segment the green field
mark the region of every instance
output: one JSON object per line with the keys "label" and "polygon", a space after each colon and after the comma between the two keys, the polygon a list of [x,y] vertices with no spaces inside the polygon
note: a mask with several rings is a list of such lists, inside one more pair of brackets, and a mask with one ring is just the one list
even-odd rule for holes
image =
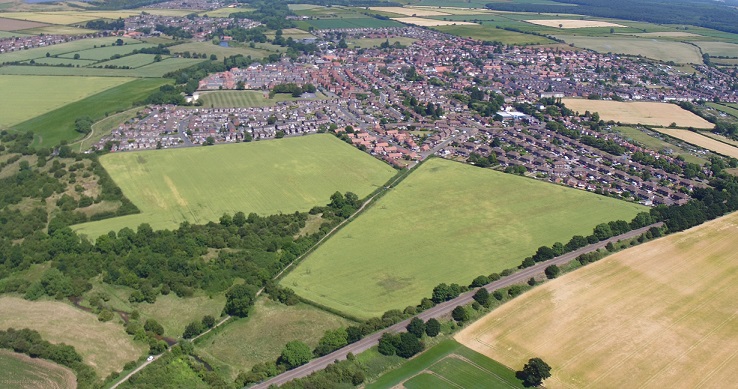
{"label": "green field", "polygon": [[[227,91],[201,92],[200,99],[203,103],[203,107],[223,108],[240,107],[257,107],[270,106],[283,101],[291,101],[306,100],[299,98],[294,98],[289,94],[276,94],[273,98],[264,97],[264,92],[249,90],[242,91]],[[324,95],[318,93],[315,100],[324,98]]]}
{"label": "green field", "polygon": [[424,164],[363,214],[316,250],[282,281],[282,285],[292,288],[302,297],[358,317],[380,316],[385,311],[418,304],[423,297],[430,297],[432,288],[442,282],[468,285],[474,277],[517,266],[540,246],[553,244],[558,241],[565,243],[574,235],[589,235],[596,224],[619,219],[630,220],[645,207],[573,189],[441,159],[432,159]]}
{"label": "green field", "polygon": [[60,56],[62,57],[71,58],[78,54],[81,59],[97,60],[97,61],[109,59],[111,56],[118,55],[124,55],[129,54],[135,50],[154,47],[157,45],[145,44],[138,43],[140,44],[130,44],[119,46],[111,46],[101,47],[66,53]]}
{"label": "green field", "polygon": [[102,157],[100,161],[126,195],[143,213],[79,225],[73,228],[80,233],[95,237],[113,230],[117,231],[124,227],[135,227],[142,223],[149,223],[154,229],[175,228],[183,221],[202,223],[217,220],[225,213],[250,212],[266,215],[282,212],[306,211],[314,206],[328,204],[330,195],[337,191],[352,191],[361,197],[366,196],[389,179],[395,173],[391,167],[329,135],[313,135],[303,137],[248,143],[203,147],[109,154]]}
{"label": "green field", "polygon": [[366,386],[367,389],[393,388],[423,389],[428,388],[462,388],[467,389],[480,388],[523,388],[521,381],[516,378],[514,371],[495,361],[467,348],[453,340],[445,340],[399,367]]}
{"label": "green field", "polygon": [[33,359],[23,354],[14,353],[7,350],[0,350],[0,371],[3,372],[0,378],[0,388],[4,389],[17,388],[25,389],[30,388],[64,389],[76,386],[76,378],[73,371],[69,369],[48,361],[39,359]]}
{"label": "green field", "polygon": [[258,44],[265,49],[255,48],[251,48],[247,46],[241,46],[236,42],[230,43],[239,46],[225,47],[219,45],[215,45],[210,42],[191,42],[169,47],[170,53],[181,53],[188,52],[192,53],[205,54],[208,56],[215,54],[220,61],[227,57],[237,55],[250,56],[255,59],[259,59],[275,52],[282,51],[281,47],[268,44]]}
{"label": "green field", "polygon": [[398,43],[405,46],[409,46],[418,40],[412,38],[402,37],[396,37],[391,39],[373,38],[364,38],[346,41],[348,45],[351,46],[363,48],[379,47],[379,46],[387,41],[391,44]]}
{"label": "green field", "polygon": [[496,27],[491,24],[486,24],[482,25],[466,25],[444,26],[432,27],[439,31],[466,38],[470,38],[479,40],[496,41],[500,42],[504,44],[514,45],[545,44],[553,43],[555,42],[545,37],[494,28]]}
{"label": "green field", "polygon": [[[94,120],[99,120],[110,114],[129,109],[135,101],[142,100],[154,90],[171,81],[160,79],[140,79],[131,81],[69,104],[13,126],[15,131],[34,131],[36,135],[36,143],[48,147],[56,145],[63,140],[72,140],[82,136],[74,130],[74,122],[78,117],[89,116]],[[85,77],[72,78],[62,77],[52,77],[56,79],[64,79],[70,82],[76,80],[100,80],[104,82],[126,80],[118,78],[102,78],[98,79]],[[44,79],[48,77],[26,77],[30,79]],[[10,77],[19,77],[17,76],[1,76],[0,80]],[[29,93],[35,99],[38,94]],[[0,105],[0,113],[4,109],[4,105]]]}
{"label": "green field", "polygon": [[152,54],[134,54],[113,60],[101,62],[98,66],[127,66],[131,68],[138,68],[154,63],[156,55]]}
{"label": "green field", "polygon": [[329,19],[308,20],[307,23],[317,29],[341,29],[364,28],[404,27],[404,24],[391,20],[383,20],[367,17],[362,18]]}
{"label": "green field", "polygon": [[707,103],[705,104],[717,110],[732,116],[736,118],[738,118],[738,108],[730,107],[732,106],[725,104],[711,103]]}
{"label": "green field", "polygon": [[136,69],[109,69],[85,67],[87,68],[42,66],[4,66],[0,67],[0,75],[21,75],[44,76],[79,76],[102,77],[120,77],[159,78],[167,73],[192,66],[203,61],[203,59],[168,58],[158,62],[153,63]]}
{"label": "green field", "polygon": [[44,113],[122,84],[130,80],[122,78],[61,77],[4,76],[0,76],[0,90],[13,93],[0,93],[0,128],[6,128],[30,119]]}
{"label": "green field", "polygon": [[738,44],[729,43],[721,42],[694,42],[701,48],[703,52],[707,53],[711,56],[720,56],[731,57],[733,58],[738,57]]}
{"label": "green field", "polygon": [[[97,46],[105,45],[109,47],[115,43],[117,37],[108,37],[104,38],[82,39],[51,46],[34,48],[15,52],[0,54],[0,63],[19,61],[23,61],[33,59],[45,57],[47,52],[51,56],[57,55],[62,56],[68,53],[73,53],[69,57],[71,58],[74,52],[91,49]],[[128,45],[119,47],[144,47],[137,44],[141,42],[126,38],[122,38]],[[111,54],[104,58],[109,58]]]}
{"label": "green field", "polygon": [[[675,156],[680,155],[688,162],[702,165],[707,162],[705,159],[698,157],[675,145],[667,141],[648,134],[636,128],[623,126],[620,126],[613,129],[622,134],[627,138],[631,140],[639,143],[652,150],[661,151],[668,149],[672,150]],[[653,134],[659,137],[665,137],[664,135],[654,132]]]}
{"label": "green field", "polygon": [[702,57],[698,48],[694,46],[684,43],[665,40],[649,39],[604,37],[585,37],[579,36],[557,35],[557,37],[575,46],[592,50],[602,53],[611,53],[631,55],[636,56],[640,55],[649,58],[662,61],[672,61],[676,63],[691,63],[698,64],[702,63]]}
{"label": "green field", "polygon": [[71,65],[77,67],[82,67],[96,63],[98,61],[92,60],[88,60],[68,58],[56,57],[43,57],[23,62],[26,63],[31,63],[32,60],[35,64],[46,65]]}
{"label": "green field", "polygon": [[232,380],[242,371],[249,371],[255,364],[276,359],[287,342],[299,339],[314,348],[326,330],[349,326],[351,323],[337,316],[304,304],[289,306],[261,298],[255,305],[253,312],[249,317],[227,324],[225,328],[216,335],[209,337],[197,345],[197,352],[223,369],[228,379]]}

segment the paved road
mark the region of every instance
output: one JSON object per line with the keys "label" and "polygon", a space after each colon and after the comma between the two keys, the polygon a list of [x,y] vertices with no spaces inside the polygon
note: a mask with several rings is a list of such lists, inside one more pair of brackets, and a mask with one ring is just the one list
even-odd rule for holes
{"label": "paved road", "polygon": [[[265,389],[272,385],[281,385],[295,379],[304,377],[314,372],[325,368],[337,360],[345,360],[348,353],[358,354],[378,344],[380,338],[384,332],[402,332],[409,323],[410,318],[386,329],[368,336],[357,342],[347,346],[323,357],[315,359],[307,364],[281,374],[250,388],[255,389]],[[553,265],[564,265],[580,255],[591,252],[604,247],[609,243],[636,237],[642,234],[652,227],[658,227],[663,223],[657,223],[585,247],[519,271],[514,274],[484,286],[489,292],[516,284],[524,283],[532,277],[543,273],[546,267]],[[452,300],[437,305],[417,315],[421,319],[425,321],[431,318],[438,318],[450,314],[455,307],[472,303],[476,289],[463,294]]]}

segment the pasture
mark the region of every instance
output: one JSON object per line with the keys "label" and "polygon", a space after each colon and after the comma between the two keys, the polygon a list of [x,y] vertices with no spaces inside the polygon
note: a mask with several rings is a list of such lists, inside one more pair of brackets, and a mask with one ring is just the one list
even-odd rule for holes
{"label": "pasture", "polygon": [[444,12],[440,12],[436,10],[432,10],[427,8],[417,8],[395,7],[369,7],[370,10],[377,11],[386,12],[412,17],[442,16],[449,15],[449,13]]}
{"label": "pasture", "polygon": [[698,146],[703,148],[728,157],[738,158],[738,147],[734,146],[689,130],[685,130],[661,128],[654,128],[656,131],[684,141],[693,145]]}
{"label": "pasture", "polygon": [[[39,47],[26,50],[0,54],[0,63],[4,63],[29,60],[46,57],[47,52],[51,56],[63,56],[64,54],[71,53],[68,57],[72,58],[74,53],[84,50],[93,49],[102,45],[111,46],[116,42],[116,37],[82,39],[46,47]],[[124,42],[133,46],[142,42],[134,40],[126,38],[122,38]],[[111,54],[102,58],[110,58]],[[113,46],[116,47],[129,47],[127,46]],[[98,58],[87,58],[90,59],[100,59]],[[139,48],[144,46],[136,46]]]}
{"label": "pasture", "polygon": [[372,28],[395,27],[401,27],[404,25],[394,20],[384,20],[368,17],[361,18],[328,19],[307,20],[307,23],[317,29],[338,29],[361,28]]}
{"label": "pasture", "polygon": [[603,53],[611,53],[645,57],[665,62],[670,61],[677,63],[691,63],[698,64],[702,63],[702,57],[698,48],[689,44],[667,40],[611,37],[596,37],[561,35],[557,35],[557,38],[565,40],[569,44]]}
{"label": "pasture", "polygon": [[702,49],[702,51],[714,57],[720,56],[731,57],[733,58],[738,57],[738,44],[721,42],[709,42],[697,41],[693,42]]}
{"label": "pasture", "polygon": [[391,39],[373,38],[363,38],[346,41],[349,46],[364,48],[378,47],[387,41],[391,44],[398,43],[405,46],[409,46],[413,44],[416,40],[416,39],[404,37],[395,37]]}
{"label": "pasture", "polygon": [[[299,98],[294,98],[288,94],[276,94],[274,97],[270,98],[261,91],[245,90],[241,91],[224,91],[200,92],[200,99],[203,103],[203,107],[223,108],[242,107],[255,107],[270,106],[285,101],[291,101],[306,100]],[[316,100],[324,97],[324,95],[317,93]]]}
{"label": "pasture", "polygon": [[[39,115],[36,111],[34,117],[12,127],[17,131],[34,131],[36,138],[34,144],[49,147],[56,145],[63,140],[73,140],[83,135],[75,131],[74,122],[79,117],[88,116],[95,120],[100,120],[109,114],[130,109],[134,102],[142,100],[154,90],[171,81],[160,79],[139,79],[127,82],[129,79],[115,78],[101,78],[101,83],[112,81],[122,81],[122,85],[111,88]],[[79,79],[84,81],[97,79],[86,77],[54,77],[54,79],[62,79],[69,82]],[[29,99],[34,99],[34,94],[28,90]],[[27,77],[29,78],[42,79],[47,77]],[[4,78],[12,76],[1,76],[0,83]],[[56,91],[53,93],[60,93],[64,91]],[[1,111],[5,106],[0,106]]]}
{"label": "pasture", "polygon": [[551,365],[553,376],[544,382],[547,388],[595,387],[602,388],[691,388],[738,381],[735,363],[738,347],[738,312],[734,301],[738,291],[735,240],[728,237],[738,233],[738,214],[734,213],[691,229],[623,251],[545,284],[503,305],[459,333],[456,338],[459,342],[508,366],[517,368],[535,355]]}
{"label": "pasture", "polygon": [[544,37],[496,28],[488,23],[483,25],[471,25],[441,26],[433,28],[436,30],[465,38],[475,39],[485,41],[495,41],[511,45],[533,45],[554,43],[555,42]]}
{"label": "pasture", "polygon": [[418,304],[423,297],[430,297],[432,288],[441,283],[457,283],[467,286],[474,277],[518,266],[526,256],[532,255],[539,246],[568,241],[574,235],[589,235],[596,224],[618,219],[631,220],[644,207],[582,191],[441,159],[431,159],[381,198],[359,217],[322,245],[281,281],[282,285],[293,289],[302,297],[360,318],[379,316],[385,311]]}
{"label": "pasture", "polygon": [[152,54],[133,54],[120,58],[112,60],[102,62],[97,66],[126,66],[132,68],[137,68],[154,63],[156,55]]}
{"label": "pasture", "polygon": [[114,321],[104,323],[97,320],[96,315],[88,313],[61,302],[49,301],[28,301],[17,297],[1,296],[0,301],[0,328],[28,328],[38,331],[44,339],[52,343],[65,343],[74,347],[83,357],[83,362],[93,367],[100,377],[106,377],[111,371],[120,371],[124,364],[141,356],[148,349],[142,344],[136,344],[125,332],[122,326]]}
{"label": "pasture", "polygon": [[238,55],[249,56],[256,59],[262,58],[280,50],[280,47],[266,44],[262,45],[268,50],[238,45],[238,42],[230,43],[237,46],[224,47],[219,45],[215,45],[210,42],[191,42],[173,46],[169,48],[172,53],[181,53],[188,52],[192,53],[205,54],[208,56],[215,54],[219,60],[223,60],[225,57]]}
{"label": "pasture", "polygon": [[12,126],[68,104],[130,81],[129,79],[123,78],[66,77],[0,76],[0,90],[15,92],[0,94],[0,128]]}
{"label": "pasture", "polygon": [[654,102],[622,102],[606,100],[595,100],[564,98],[563,102],[566,106],[574,111],[583,113],[586,111],[597,112],[604,121],[612,120],[620,123],[649,125],[666,127],[675,122],[678,127],[713,128],[713,124],[690,112],[674,104]]}
{"label": "pasture", "polygon": [[594,20],[566,19],[531,19],[529,20],[525,20],[525,22],[533,24],[556,28],[569,29],[592,28],[596,27],[619,28],[628,27],[623,25],[604,21]]}
{"label": "pasture", "polygon": [[393,176],[395,171],[391,167],[329,135],[312,135],[285,139],[204,147],[109,154],[101,157],[101,163],[127,196],[143,213],[78,225],[73,228],[80,233],[96,237],[112,230],[117,231],[124,227],[134,228],[143,223],[149,223],[154,229],[175,228],[183,221],[202,223],[218,220],[224,213],[253,212],[264,215],[308,210],[314,206],[327,204],[331,195],[337,191],[352,191],[361,197],[366,196]]}
{"label": "pasture", "polygon": [[492,387],[501,388],[523,388],[521,381],[516,378],[513,370],[466,347],[451,339],[442,342],[409,361],[405,362],[398,368],[380,377],[375,381],[367,385],[366,389],[395,388],[419,389],[432,388],[488,388]]}
{"label": "pasture", "polygon": [[462,26],[465,25],[475,25],[475,23],[459,21],[446,21],[442,20],[428,19],[417,17],[406,17],[404,18],[394,18],[393,20],[406,24],[410,24],[425,27],[441,26],[458,25]]}
{"label": "pasture", "polygon": [[[159,62],[155,62],[135,69],[111,69],[88,67],[83,68],[69,67],[37,66],[4,66],[0,67],[0,75],[22,75],[45,76],[74,76],[97,77],[115,77],[160,78],[167,73],[180,69],[192,66],[203,61],[203,59],[167,58]],[[92,66],[104,66],[103,62]]]}
{"label": "pasture", "polygon": [[305,304],[287,306],[261,297],[256,303],[249,317],[229,323],[217,335],[211,336],[197,344],[197,352],[224,369],[225,375],[231,375],[227,378],[233,381],[240,371],[248,371],[256,364],[271,360],[276,360],[287,342],[294,340],[300,340],[312,347],[317,346],[318,341],[327,329],[335,329],[353,324],[344,319]]}
{"label": "pasture", "polygon": [[34,388],[57,389],[73,389],[77,387],[76,377],[73,371],[67,368],[49,361],[41,359],[36,359],[29,357],[24,354],[14,353],[7,350],[0,349],[0,371],[4,372],[0,378],[0,388],[11,388],[30,389]]}
{"label": "pasture", "polygon": [[115,55],[126,55],[131,53],[135,50],[139,49],[155,47],[156,45],[138,43],[134,44],[130,44],[119,46],[110,46],[94,48],[75,52],[69,52],[59,56],[63,57],[72,58],[77,54],[81,59],[98,60],[96,61],[106,60]]}

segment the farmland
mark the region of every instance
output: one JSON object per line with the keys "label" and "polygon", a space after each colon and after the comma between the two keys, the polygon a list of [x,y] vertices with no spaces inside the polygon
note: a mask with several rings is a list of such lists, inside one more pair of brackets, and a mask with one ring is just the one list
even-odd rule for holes
{"label": "farmland", "polygon": [[[103,45],[109,48],[125,49],[131,51],[136,48],[140,48],[145,46],[138,46],[142,42],[126,38],[123,40],[126,45],[122,46],[112,46],[115,42],[117,38],[110,37],[104,38],[82,39],[46,47],[40,47],[8,53],[0,54],[0,63],[23,61],[45,57],[47,53],[52,57],[57,55],[62,56],[65,54],[72,53],[68,57],[72,58],[73,53],[85,50],[92,50]],[[109,58],[112,54],[107,56],[102,58]],[[89,58],[93,60],[98,58]]]}
{"label": "farmland", "polygon": [[328,204],[330,195],[337,191],[353,191],[363,198],[395,174],[392,168],[329,135],[313,135],[299,138],[219,146],[131,153],[109,154],[100,159],[103,165],[130,200],[139,207],[143,213],[79,225],[74,228],[79,232],[93,237],[125,227],[135,227],[142,223],[148,223],[156,229],[177,227],[182,221],[201,223],[216,220],[224,213],[253,212],[264,215],[281,212],[308,211],[312,206]]}
{"label": "farmland", "polygon": [[734,368],[738,347],[738,315],[734,297],[738,292],[735,241],[725,237],[738,232],[738,214],[732,214],[683,232],[624,251],[546,284],[499,308],[458,334],[456,339],[467,346],[509,366],[520,366],[532,356],[541,357],[552,366],[553,377],[545,382],[546,387],[661,387],[684,388],[738,380],[738,371]]}
{"label": "farmland", "polygon": [[222,365],[230,375],[229,379],[233,379],[241,371],[249,371],[251,367],[264,361],[276,359],[287,342],[298,339],[314,347],[326,330],[349,326],[351,323],[344,319],[304,304],[288,306],[261,298],[256,304],[251,315],[247,318],[238,320],[229,324],[215,336],[211,336],[197,345],[197,351],[217,365]]}
{"label": "farmland", "polygon": [[367,17],[363,18],[330,19],[309,20],[307,23],[317,29],[332,29],[355,28],[372,28],[395,27],[401,27],[404,25],[393,20],[382,20],[374,18]]}
{"label": "farmland", "polygon": [[45,76],[78,76],[101,77],[123,77],[160,78],[165,74],[173,71],[191,66],[203,61],[202,59],[167,58],[159,62],[154,63],[135,69],[116,69],[63,67],[31,66],[6,66],[0,67],[0,75],[22,75]]}
{"label": "farmland", "polygon": [[215,54],[219,60],[229,56],[239,55],[250,56],[256,59],[262,58],[270,54],[270,52],[275,52],[281,49],[279,46],[274,46],[267,44],[260,45],[260,47],[264,47],[270,51],[263,49],[256,48],[252,48],[245,46],[236,46],[224,47],[219,45],[215,45],[210,42],[191,42],[173,46],[170,49],[172,53],[182,53],[186,52],[195,53],[203,53],[209,56]]}
{"label": "farmland", "polygon": [[20,298],[3,296],[0,300],[0,328],[28,328],[38,331],[45,340],[54,343],[62,342],[72,346],[83,356],[83,362],[94,368],[100,377],[106,377],[111,371],[119,371],[126,362],[137,359],[147,349],[141,344],[134,344],[132,340],[118,323],[112,322],[103,323],[97,320],[97,316],[82,311],[64,303],[49,301],[28,301]]}
{"label": "farmland", "polygon": [[422,18],[416,17],[406,17],[404,18],[398,18],[392,19],[402,23],[415,25],[425,27],[440,26],[457,25],[461,26],[466,25],[475,25],[475,23],[459,21],[448,21],[429,19]]}
{"label": "farmland", "polygon": [[485,388],[494,387],[523,388],[522,384],[515,376],[514,371],[452,340],[445,340],[419,356],[405,363],[399,368],[381,377],[376,381],[366,386],[367,389],[392,388],[404,387],[408,389],[437,388]]}
{"label": "farmland", "polygon": [[[287,94],[276,94],[273,98],[265,97],[263,92],[248,90],[243,91],[221,91],[201,93],[200,96],[204,107],[222,108],[239,107],[256,107],[269,106],[284,101],[289,101],[306,100],[299,98],[294,98]],[[317,99],[325,96],[318,94]]]}
{"label": "farmland", "polygon": [[696,132],[685,130],[658,128],[653,129],[686,142],[729,157],[738,158],[738,147],[733,146],[731,145],[700,134]]}
{"label": "farmland", "polygon": [[629,220],[644,207],[538,181],[434,158],[427,162],[375,204],[359,218],[344,228],[312,254],[282,281],[282,285],[293,289],[302,297],[358,317],[379,316],[387,310],[417,304],[422,297],[428,297],[433,287],[443,282],[467,285],[474,277],[516,266],[539,246],[568,241],[574,235],[588,235],[596,224],[621,219]]}
{"label": "farmland", "polygon": [[704,159],[696,156],[684,149],[668,141],[670,139],[649,130],[642,130],[637,128],[622,126],[618,126],[613,129],[622,134],[627,138],[633,141],[641,144],[652,150],[659,151],[671,150],[674,155],[682,156],[687,162],[694,163],[702,165],[708,161]]}
{"label": "farmland", "polygon": [[602,21],[592,20],[557,19],[532,19],[525,22],[549,27],[567,29],[574,29],[598,27],[627,27],[622,25],[614,23]]}
{"label": "farmland", "polygon": [[569,108],[582,113],[586,111],[597,112],[603,120],[607,121],[611,120],[629,124],[641,124],[667,127],[674,123],[679,127],[712,128],[713,124],[688,111],[674,104],[651,102],[623,102],[599,100],[591,100],[566,98],[561,101]]}
{"label": "farmland", "polygon": [[573,44],[577,47],[581,47],[603,53],[612,53],[646,57],[661,61],[672,61],[676,63],[702,63],[701,53],[697,47],[684,43],[666,40],[630,38],[596,37],[577,36],[557,35],[557,38],[563,39],[568,43]]}
{"label": "farmland", "polygon": [[22,354],[15,353],[5,350],[0,350],[0,371],[4,372],[0,380],[0,387],[5,388],[19,388],[24,389],[37,388],[60,389],[72,389],[76,388],[76,378],[74,372],[66,368],[51,362],[40,359],[34,359]]}
{"label": "farmland", "polygon": [[553,43],[554,42],[544,37],[538,36],[500,29],[498,29],[491,25],[486,24],[484,25],[468,25],[440,26],[433,28],[439,31],[462,37],[483,40],[500,42],[504,44],[513,44],[520,45]]}
{"label": "farmland", "polygon": [[719,42],[695,42],[702,50],[703,52],[707,53],[711,56],[715,56],[738,57],[738,44]]}
{"label": "farmland", "polygon": [[[108,114],[129,109],[135,101],[139,101],[143,99],[154,90],[169,81],[160,79],[138,79],[106,90],[35,117],[14,126],[13,129],[19,131],[34,131],[37,137],[36,143],[45,146],[55,145],[62,140],[72,140],[81,136],[74,128],[74,122],[78,117],[89,116],[94,120],[100,120]],[[104,78],[102,82],[126,80],[119,78]],[[59,79],[70,82],[76,79],[71,77],[53,77]],[[77,77],[83,80],[95,80],[87,77]],[[32,91],[28,91],[29,98],[33,98]],[[42,80],[45,77],[28,77]],[[3,76],[0,80],[4,78],[9,76]]]}
{"label": "farmland", "polygon": [[[0,76],[0,90],[9,91],[14,91],[14,93],[3,93],[0,97],[0,127],[9,127],[65,105],[130,81],[125,78],[64,77]],[[39,95],[45,98],[39,99]]]}

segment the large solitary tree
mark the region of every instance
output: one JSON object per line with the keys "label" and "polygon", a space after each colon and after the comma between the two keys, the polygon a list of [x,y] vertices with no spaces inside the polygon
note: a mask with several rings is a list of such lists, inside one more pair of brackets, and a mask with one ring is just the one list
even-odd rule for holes
{"label": "large solitary tree", "polygon": [[540,358],[531,358],[521,371],[517,374],[519,378],[521,378],[526,386],[540,386],[544,380],[550,377],[551,367]]}

